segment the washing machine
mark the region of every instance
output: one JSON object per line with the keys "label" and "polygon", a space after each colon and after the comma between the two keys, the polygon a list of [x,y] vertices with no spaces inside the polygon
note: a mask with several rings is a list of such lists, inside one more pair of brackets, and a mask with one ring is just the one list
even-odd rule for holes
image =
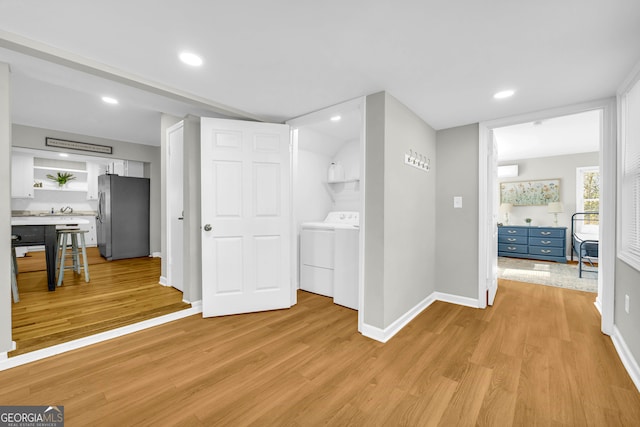
{"label": "washing machine", "polygon": [[328,214],[324,221],[303,223],[301,227],[300,242],[300,289],[333,298],[335,303],[358,310],[358,270],[359,248],[359,212],[332,211]]}

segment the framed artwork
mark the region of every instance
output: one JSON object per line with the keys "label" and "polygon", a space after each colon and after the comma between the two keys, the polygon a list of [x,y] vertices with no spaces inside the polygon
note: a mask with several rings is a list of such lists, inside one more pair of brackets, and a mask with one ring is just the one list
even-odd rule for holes
{"label": "framed artwork", "polygon": [[500,193],[501,203],[509,203],[515,206],[529,206],[546,205],[551,202],[560,202],[560,179],[549,179],[547,180],[542,180],[515,182],[506,182],[500,183]]}

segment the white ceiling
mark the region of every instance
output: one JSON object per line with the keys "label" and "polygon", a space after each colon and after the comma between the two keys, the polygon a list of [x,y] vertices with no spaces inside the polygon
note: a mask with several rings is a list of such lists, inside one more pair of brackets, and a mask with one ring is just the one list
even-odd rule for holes
{"label": "white ceiling", "polygon": [[[454,2],[369,0],[306,2],[287,0],[229,2],[196,0],[159,3],[153,0],[93,2],[82,0],[35,0],[27,2],[0,0],[0,46],[20,37],[45,44],[64,53],[100,63],[122,74],[128,74],[269,120],[279,122],[360,96],[386,89],[437,130],[611,96],[640,57],[640,3],[636,0],[543,0],[532,2],[459,0]],[[77,74],[58,73],[50,82],[48,65],[23,71],[4,50],[0,59],[13,65],[15,87],[14,118],[27,124],[95,135],[156,145],[160,111],[179,114],[193,107],[169,105],[149,94],[135,93],[130,104],[128,91],[120,84],[120,114],[96,104],[100,82],[89,83]],[[177,53],[185,48],[203,55],[204,65],[196,70],[177,62]],[[516,89],[514,98],[493,100],[492,93],[507,88]],[[95,131],[75,131],[79,122]],[[131,110],[141,115],[133,120]]]}
{"label": "white ceiling", "polygon": [[523,159],[555,156],[599,151],[601,115],[601,111],[595,110],[582,113],[494,129],[499,161],[505,161]]}

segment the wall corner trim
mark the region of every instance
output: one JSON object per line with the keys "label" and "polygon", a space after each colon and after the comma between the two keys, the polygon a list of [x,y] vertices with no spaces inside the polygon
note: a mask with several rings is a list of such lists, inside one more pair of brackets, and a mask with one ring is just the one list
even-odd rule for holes
{"label": "wall corner trim", "polygon": [[618,328],[614,325],[613,335],[611,337],[615,348],[623,364],[631,378],[639,392],[640,390],[640,367],[634,357],[627,345]]}
{"label": "wall corner trim", "polygon": [[161,275],[158,283],[163,286],[167,287],[170,286],[166,277]]}
{"label": "wall corner trim", "polygon": [[599,294],[598,296],[594,302],[594,304],[601,317],[602,315],[602,307],[601,298]]}

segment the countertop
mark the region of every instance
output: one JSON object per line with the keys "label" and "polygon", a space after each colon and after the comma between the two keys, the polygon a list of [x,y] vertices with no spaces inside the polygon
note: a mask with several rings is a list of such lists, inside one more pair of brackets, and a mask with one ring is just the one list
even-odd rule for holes
{"label": "countertop", "polygon": [[12,211],[11,215],[12,218],[27,217],[66,217],[64,218],[72,217],[91,216],[95,216],[98,214],[94,211],[74,211],[71,213],[67,212],[63,213],[59,211],[52,214],[48,211]]}
{"label": "countertop", "polygon": [[30,225],[69,225],[90,224],[89,220],[71,216],[25,216],[23,217],[12,217],[11,222],[11,226]]}

